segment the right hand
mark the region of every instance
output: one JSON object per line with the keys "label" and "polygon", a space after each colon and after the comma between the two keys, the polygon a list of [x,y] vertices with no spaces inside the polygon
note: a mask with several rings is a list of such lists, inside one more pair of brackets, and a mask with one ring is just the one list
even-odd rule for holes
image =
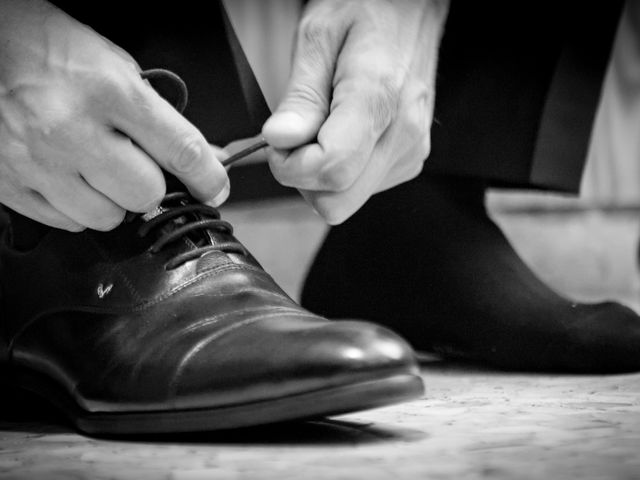
{"label": "right hand", "polygon": [[42,0],[0,0],[0,172],[0,203],[39,222],[73,232],[84,229],[109,230],[120,224],[126,211],[147,212],[159,204],[165,193],[165,183],[161,168],[177,176],[198,200],[217,206],[228,197],[229,182],[226,172],[204,136],[141,78],[137,64],[128,54],[98,34]]}

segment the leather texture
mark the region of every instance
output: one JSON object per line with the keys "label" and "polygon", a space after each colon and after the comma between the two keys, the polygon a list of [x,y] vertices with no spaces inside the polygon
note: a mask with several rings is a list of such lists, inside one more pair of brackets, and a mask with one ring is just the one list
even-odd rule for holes
{"label": "leather texture", "polygon": [[[413,352],[402,339],[382,327],[358,321],[330,321],[306,311],[285,294],[250,254],[224,247],[238,241],[226,229],[204,228],[193,230],[154,253],[149,246],[159,238],[187,225],[208,219],[205,213],[189,213],[157,224],[144,238],[138,234],[147,220],[141,215],[132,216],[115,230],[106,233],[87,230],[76,234],[50,228],[33,248],[23,252],[13,247],[12,235],[20,235],[16,227],[3,235],[0,258],[3,267],[2,346],[10,371],[37,375],[45,380],[83,412],[166,412],[243,405],[398,376],[419,377]],[[203,255],[167,269],[173,258],[204,246],[207,250]],[[191,204],[194,200],[162,207],[160,213]],[[30,221],[12,213],[13,223]],[[422,392],[415,392],[399,396],[414,397]],[[331,410],[340,411],[340,405],[334,405]]]}

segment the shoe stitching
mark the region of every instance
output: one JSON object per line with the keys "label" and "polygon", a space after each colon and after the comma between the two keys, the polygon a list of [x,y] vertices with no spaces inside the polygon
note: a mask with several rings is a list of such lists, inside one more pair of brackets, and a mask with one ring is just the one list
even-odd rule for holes
{"label": "shoe stitching", "polygon": [[[168,394],[170,399],[177,396],[178,385],[186,367],[192,358],[193,358],[209,344],[238,329],[244,327],[262,320],[275,317],[282,313],[273,313],[259,316],[247,319],[224,328],[199,342],[183,356],[176,369],[169,385]],[[309,313],[298,313],[291,318],[318,318],[316,315]]]}
{"label": "shoe stitching", "polygon": [[[147,301],[143,301],[133,306],[129,311],[140,311],[155,305],[167,299],[186,288],[198,282],[226,271],[231,271],[235,270],[240,271],[247,270],[255,272],[270,278],[268,274],[259,268],[244,264],[242,265],[222,265],[213,269],[208,270],[181,284],[169,291]],[[264,290],[264,293],[280,298],[287,298],[281,294]],[[237,291],[223,294],[210,294],[217,296],[222,296],[239,293]],[[242,291],[258,291],[262,292],[262,289],[248,289]]]}

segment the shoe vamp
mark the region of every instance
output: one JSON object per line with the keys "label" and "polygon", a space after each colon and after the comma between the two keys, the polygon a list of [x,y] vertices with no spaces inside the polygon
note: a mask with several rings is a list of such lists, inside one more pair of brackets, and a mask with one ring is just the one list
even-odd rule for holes
{"label": "shoe vamp", "polygon": [[[236,391],[244,389],[243,382],[251,382],[256,372],[267,365],[256,348],[261,344],[271,350],[274,346],[274,337],[329,322],[302,309],[277,290],[247,280],[247,275],[230,272],[226,275],[206,277],[161,301],[138,310],[121,313],[104,313],[81,311],[66,311],[49,314],[33,322],[15,339],[12,351],[13,364],[22,370],[35,371],[52,380],[86,410],[165,410],[179,404],[192,403],[204,393],[185,384],[196,382],[196,376],[208,380],[198,388],[207,390],[208,402],[212,403],[211,392],[215,392],[216,401],[225,402],[234,396]],[[262,344],[263,338],[252,325],[270,321],[268,331],[275,332],[270,345]],[[237,333],[250,330],[256,333],[238,336]],[[224,341],[225,337],[234,338],[231,342]],[[206,350],[206,361],[201,360]]]}

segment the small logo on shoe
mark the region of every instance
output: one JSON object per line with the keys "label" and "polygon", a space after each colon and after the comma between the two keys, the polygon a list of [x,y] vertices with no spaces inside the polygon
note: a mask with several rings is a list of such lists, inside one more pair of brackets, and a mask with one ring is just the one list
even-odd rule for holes
{"label": "small logo on shoe", "polygon": [[112,288],[113,288],[113,284],[110,284],[105,287],[102,283],[98,285],[97,290],[97,294],[100,299],[102,299],[111,292]]}

